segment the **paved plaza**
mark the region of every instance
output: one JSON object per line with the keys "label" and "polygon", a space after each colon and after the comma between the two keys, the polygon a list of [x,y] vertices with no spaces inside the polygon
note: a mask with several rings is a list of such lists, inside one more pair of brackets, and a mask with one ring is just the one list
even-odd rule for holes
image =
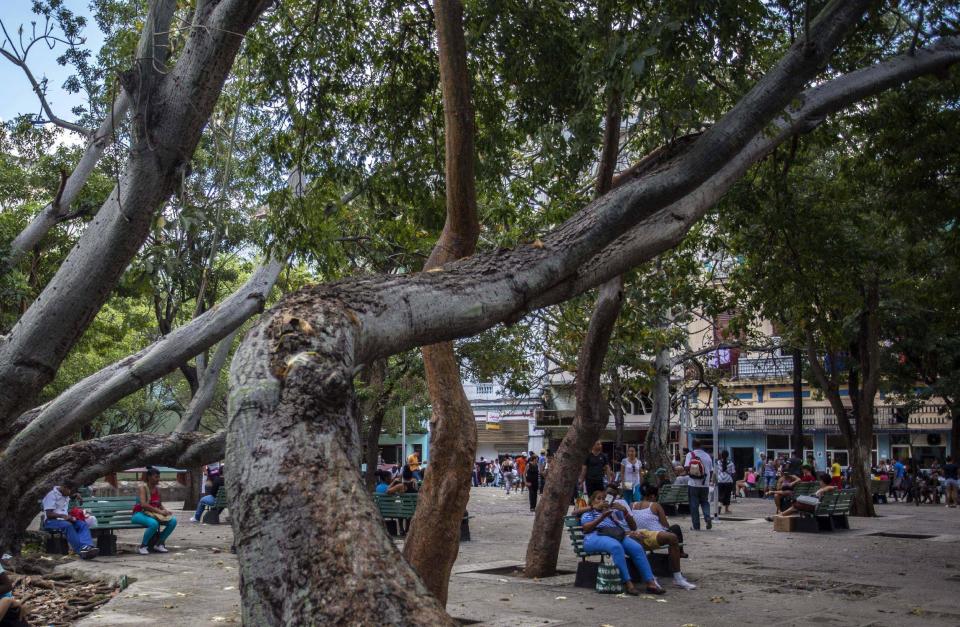
{"label": "paved plaza", "polygon": [[[498,625],[630,625],[701,626],[795,624],[882,626],[960,624],[960,510],[928,505],[897,504],[879,505],[879,519],[851,519],[852,531],[816,534],[778,533],[762,518],[772,512],[772,501],[742,499],[733,505],[733,520],[722,521],[711,531],[691,532],[687,516],[671,517],[684,527],[690,559],[684,560],[683,573],[700,588],[688,593],[662,580],[669,593],[662,597],[609,596],[574,587],[572,573],[541,580],[527,580],[503,574],[522,563],[533,520],[525,495],[505,495],[501,489],[473,488],[470,503],[472,542],[463,543],[451,583],[448,610],[467,624]],[[71,563],[60,567],[94,574],[137,579],[123,593],[79,624],[88,627],[131,625],[199,625],[240,623],[236,557],[230,554],[231,533],[229,525],[211,526],[189,524],[186,513],[170,542],[171,554],[140,556],[129,552],[140,536],[131,530],[118,533],[128,551],[118,557]],[[575,572],[577,560],[566,542],[560,553],[560,569]],[[892,537],[877,534],[902,534],[921,537]],[[477,572],[501,568],[495,573]]]}

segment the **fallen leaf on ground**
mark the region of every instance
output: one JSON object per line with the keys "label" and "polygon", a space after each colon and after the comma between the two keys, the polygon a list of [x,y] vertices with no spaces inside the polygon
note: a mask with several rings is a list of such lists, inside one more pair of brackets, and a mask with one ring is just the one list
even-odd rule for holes
{"label": "fallen leaf on ground", "polygon": [[223,590],[227,591],[235,589],[235,587],[233,586],[227,586],[223,588]]}
{"label": "fallen leaf on ground", "polygon": [[714,596],[709,599],[713,603],[728,603],[728,601],[722,596]]}
{"label": "fallen leaf on ground", "polygon": [[667,600],[665,599],[657,599],[656,601],[660,603],[667,603]]}
{"label": "fallen leaf on ground", "polygon": [[565,600],[568,598],[565,596],[559,596],[555,597],[555,600]]}
{"label": "fallen leaf on ground", "polygon": [[501,582],[507,583],[508,581],[508,579],[502,578],[498,578],[498,581]]}

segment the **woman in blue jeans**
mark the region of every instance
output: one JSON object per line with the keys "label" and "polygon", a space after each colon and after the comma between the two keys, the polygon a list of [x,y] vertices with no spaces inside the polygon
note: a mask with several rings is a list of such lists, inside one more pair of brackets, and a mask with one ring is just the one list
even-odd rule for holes
{"label": "woman in blue jeans", "polygon": [[[646,585],[646,592],[653,594],[664,594],[665,590],[659,584],[653,574],[644,549],[640,543],[624,535],[622,524],[628,524],[632,529],[635,525],[631,515],[617,516],[625,513],[624,508],[617,504],[607,505],[605,492],[599,490],[592,493],[590,497],[591,509],[581,515],[580,521],[583,526],[584,538],[584,549],[587,553],[604,552],[609,553],[620,572],[626,594],[635,595],[641,594],[633,583],[626,561],[627,554],[639,570]],[[604,534],[611,533],[622,536],[621,540]],[[625,523],[618,522],[621,518]]]}
{"label": "woman in blue jeans", "polygon": [[[163,507],[158,486],[160,473],[156,468],[148,466],[144,478],[144,483],[140,486],[137,502],[134,506],[131,522],[146,528],[138,553],[146,556],[149,552],[148,545],[153,537],[159,534],[154,550],[161,553],[167,553],[165,542],[175,528],[177,523],[171,512]],[[170,518],[166,522],[162,523],[150,514],[153,514]],[[160,524],[166,525],[164,529],[160,531]]]}

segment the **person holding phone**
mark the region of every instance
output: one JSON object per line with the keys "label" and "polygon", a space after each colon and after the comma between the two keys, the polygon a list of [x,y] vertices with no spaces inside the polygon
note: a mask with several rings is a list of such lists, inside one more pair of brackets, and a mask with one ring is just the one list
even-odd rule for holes
{"label": "person holding phone", "polygon": [[596,490],[590,496],[590,507],[580,515],[580,521],[583,526],[584,540],[584,549],[587,553],[604,552],[609,554],[620,572],[625,592],[636,597],[640,592],[633,582],[626,561],[627,554],[639,570],[646,585],[646,593],[659,595],[666,593],[654,576],[643,548],[636,540],[629,538],[621,525],[626,524],[631,530],[636,528],[633,518],[623,506],[613,502],[615,497],[601,490]]}

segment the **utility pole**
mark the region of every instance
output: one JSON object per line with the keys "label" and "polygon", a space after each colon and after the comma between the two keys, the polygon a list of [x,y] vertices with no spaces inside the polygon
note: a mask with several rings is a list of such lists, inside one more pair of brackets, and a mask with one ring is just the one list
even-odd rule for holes
{"label": "utility pole", "polygon": [[719,522],[719,509],[718,486],[716,482],[716,466],[719,455],[719,399],[718,388],[715,384],[712,389],[713,414],[712,418],[713,446],[714,486],[712,501],[712,511],[711,516],[715,522]]}

